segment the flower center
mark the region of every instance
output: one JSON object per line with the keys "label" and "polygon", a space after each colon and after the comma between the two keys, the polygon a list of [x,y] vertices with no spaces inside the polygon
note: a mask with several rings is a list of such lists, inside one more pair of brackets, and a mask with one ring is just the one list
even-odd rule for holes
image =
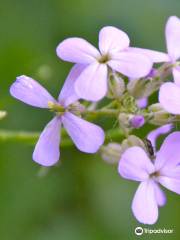
{"label": "flower center", "polygon": [[100,55],[102,56],[98,59],[99,63],[103,63],[101,64],[105,63],[104,64],[108,62],[110,60],[110,56],[107,54],[103,55]]}
{"label": "flower center", "polygon": [[57,115],[61,115],[65,112],[65,108],[61,105],[60,104],[49,101],[48,104],[49,110],[56,113]]}
{"label": "flower center", "polygon": [[160,176],[160,172],[158,171],[156,171],[152,173],[148,176],[151,178],[156,178]]}

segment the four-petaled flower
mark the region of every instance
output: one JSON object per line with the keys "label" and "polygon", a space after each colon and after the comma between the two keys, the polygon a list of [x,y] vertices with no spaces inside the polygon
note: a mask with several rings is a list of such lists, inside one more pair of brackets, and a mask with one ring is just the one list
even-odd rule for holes
{"label": "four-petaled flower", "polygon": [[16,81],[12,85],[10,89],[11,95],[25,103],[35,107],[51,109],[57,112],[56,116],[49,122],[41,134],[35,148],[33,155],[33,160],[40,164],[44,166],[50,166],[55,164],[59,160],[60,154],[59,146],[60,142],[60,137],[61,123],[66,130],[76,146],[80,151],[88,153],[95,153],[104,142],[104,133],[102,129],[98,126],[80,118],[71,113],[69,108],[71,104],[78,100],[78,98],[74,91],[73,84],[76,78],[82,70],[82,66],[76,65],[71,71],[64,84],[57,101],[44,89],[41,85],[31,78],[26,76],[22,76],[18,77]]}
{"label": "four-petaled flower", "polygon": [[158,206],[163,206],[166,202],[166,198],[164,192],[160,189],[159,184],[176,193],[180,195],[180,153],[179,149],[180,137],[180,132],[174,132],[167,137],[164,141],[160,149],[157,153],[154,161],[152,162],[145,151],[139,147],[132,147],[125,151],[120,160],[118,168],[119,174],[124,178],[132,180],[141,182],[135,194],[132,204],[132,210],[134,215],[139,222],[146,224],[153,224],[157,221],[158,217]]}
{"label": "four-petaled flower", "polygon": [[[165,83],[160,87],[159,98],[159,102],[165,110],[171,113],[180,115],[180,66],[178,61],[180,58],[180,19],[175,16],[168,18],[165,31],[168,54],[156,51],[146,49],[130,47],[130,40],[126,33],[114,27],[110,26],[102,28],[99,34],[99,50],[82,38],[69,38],[60,43],[57,48],[57,55],[63,60],[75,63],[66,80],[57,101],[37,82],[31,78],[23,75],[17,78],[10,88],[11,95],[21,101],[32,106],[42,108],[46,108],[54,112],[55,116],[47,125],[41,134],[33,152],[33,160],[43,166],[51,166],[57,163],[60,157],[60,152],[59,148],[61,136],[61,126],[62,124],[78,149],[83,152],[90,153],[96,153],[104,141],[104,132],[100,127],[81,118],[75,115],[75,104],[80,98],[91,101],[98,101],[107,95],[109,74],[113,71],[123,74],[131,79],[145,77],[154,77],[157,71],[152,68],[152,63],[164,62],[173,63],[172,70],[175,83]],[[166,202],[166,196],[159,186],[159,183],[170,190],[180,194],[180,132],[175,132],[169,135],[164,141],[159,151],[154,154],[157,136],[170,132],[173,128],[173,124],[167,124],[151,132],[148,136],[146,150],[137,146],[128,148],[122,155],[118,167],[119,174],[124,178],[141,182],[135,194],[132,204],[132,209],[133,213],[139,222],[146,224],[154,224],[158,218],[158,206],[163,206]],[[135,115],[130,119],[131,127],[138,128],[145,124],[144,116],[140,115]],[[138,106],[144,108],[147,104],[147,97],[136,101]]]}
{"label": "four-petaled flower", "polygon": [[131,78],[139,78],[147,75],[150,71],[152,67],[152,63],[150,59],[145,55],[141,53],[135,53],[130,51],[131,48],[129,46],[130,42],[129,38],[126,33],[116,28],[111,26],[106,27],[102,28],[99,34],[99,52],[95,47],[85,40],[81,38],[69,38],[60,43],[57,48],[57,55],[62,59],[70,62],[82,64],[84,67],[84,69],[78,78],[75,84],[75,88],[77,95],[81,98],[92,101],[97,101],[101,99],[106,95],[108,86],[107,82],[108,80],[108,70],[109,68],[116,71],[121,73]]}

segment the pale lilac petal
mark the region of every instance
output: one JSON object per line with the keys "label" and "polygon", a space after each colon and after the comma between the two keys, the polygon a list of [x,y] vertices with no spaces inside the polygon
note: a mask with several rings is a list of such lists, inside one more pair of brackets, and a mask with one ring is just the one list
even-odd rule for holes
{"label": "pale lilac petal", "polygon": [[159,101],[163,108],[168,112],[174,114],[180,114],[180,86],[179,88],[176,84],[169,82],[164,84],[160,87],[159,96]]}
{"label": "pale lilac petal", "polygon": [[159,183],[163,185],[166,188],[178,194],[180,194],[180,179],[171,177],[163,176],[162,176],[158,178]]}
{"label": "pale lilac petal", "polygon": [[48,93],[48,91],[37,82],[31,78],[23,75],[18,77],[17,77],[16,81],[11,85],[10,90],[11,95],[17,99],[25,103],[35,107],[46,108],[48,108],[48,102],[56,102],[54,98]]}
{"label": "pale lilac petal", "polygon": [[75,89],[76,93],[80,98],[91,101],[97,101],[101,99],[106,95],[107,91],[107,81],[108,73],[107,66],[104,64],[95,63],[91,64],[81,73],[79,77],[76,81],[75,85]]}
{"label": "pale lilac petal", "polygon": [[33,155],[33,160],[39,164],[45,166],[51,166],[57,163],[58,159],[59,161],[60,153],[59,147],[60,141],[60,136],[61,124],[61,120],[57,117],[54,118],[49,122],[41,134],[35,148]]}
{"label": "pale lilac petal", "polygon": [[113,59],[109,61],[108,64],[112,69],[123,74],[128,77],[133,78],[138,78],[146,76],[150,71],[152,68],[152,61],[146,56],[142,54],[128,52],[124,51],[113,56],[112,58]]}
{"label": "pale lilac petal", "polygon": [[137,99],[136,102],[139,108],[145,108],[147,106],[148,102],[148,98],[144,97],[146,98]]}
{"label": "pale lilac petal", "polygon": [[175,178],[180,180],[180,162],[178,163],[176,163],[178,164],[170,168],[165,168],[164,166],[163,170],[162,168],[160,172],[161,172],[161,175],[172,178]]}
{"label": "pale lilac petal", "polygon": [[126,33],[119,29],[115,27],[109,26],[102,28],[99,34],[99,48],[102,54],[109,54],[118,52],[125,49],[129,46],[130,41],[128,36]]}
{"label": "pale lilac petal", "polygon": [[151,161],[148,157],[146,153],[142,148],[138,147],[130,147],[124,152],[119,162],[118,171],[120,175],[124,178],[137,181],[143,181],[147,179],[148,179],[149,175],[150,174],[154,172],[154,167]]}
{"label": "pale lilac petal", "polygon": [[176,84],[177,85],[180,87],[180,66],[176,67],[174,67],[172,73],[173,71],[173,75],[174,81]]}
{"label": "pale lilac petal", "polygon": [[170,60],[169,55],[165,53],[157,51],[147,49],[139,48],[131,47],[127,50],[130,52],[138,53],[143,54],[150,58],[152,61],[152,62],[156,63],[165,62],[169,62]]}
{"label": "pale lilac petal", "polygon": [[156,142],[158,137],[164,134],[166,134],[170,132],[173,128],[174,127],[173,124],[167,124],[162,126],[158,128],[157,128],[149,133],[147,136],[147,139],[150,140],[151,143],[154,148],[156,149]]}
{"label": "pale lilac petal", "polygon": [[74,85],[76,80],[80,75],[85,68],[85,66],[81,64],[75,64],[72,68],[69,74],[66,79],[64,84],[61,90],[60,94],[58,98],[59,103],[63,105],[63,106],[67,106],[72,103],[78,100],[79,98],[75,92]]}
{"label": "pale lilac petal", "polygon": [[155,195],[158,206],[160,206],[160,207],[165,205],[166,203],[166,196],[162,189],[160,187],[156,182],[152,182],[153,186],[154,184]]}
{"label": "pale lilac petal", "polygon": [[67,131],[69,135],[78,149],[83,152],[89,153],[93,153],[97,152],[104,141],[104,132],[100,127],[72,114],[72,113],[67,112],[63,115],[62,120],[63,124]]}
{"label": "pale lilac petal", "polygon": [[100,54],[98,50],[92,45],[87,41],[81,38],[68,38],[59,44],[56,50],[58,57],[66,61],[75,63],[88,64],[93,62],[96,61],[97,58],[100,58]]}
{"label": "pale lilac petal", "polygon": [[180,163],[180,132],[174,132],[169,135],[168,135],[161,146],[160,150],[158,151],[156,159],[155,164],[156,169],[161,171],[165,171],[165,169],[167,169],[167,173],[170,169],[173,169],[176,165]]}
{"label": "pale lilac petal", "polygon": [[166,26],[165,32],[166,38],[167,47],[169,56],[171,57],[173,61],[177,60],[180,56],[180,20],[179,18],[175,16],[171,16],[168,20]]}
{"label": "pale lilac petal", "polygon": [[149,180],[141,183],[138,188],[133,199],[132,206],[132,210],[134,215],[138,221],[144,224],[153,224],[157,221],[158,217],[158,204],[156,198],[154,186],[152,182],[152,181]]}

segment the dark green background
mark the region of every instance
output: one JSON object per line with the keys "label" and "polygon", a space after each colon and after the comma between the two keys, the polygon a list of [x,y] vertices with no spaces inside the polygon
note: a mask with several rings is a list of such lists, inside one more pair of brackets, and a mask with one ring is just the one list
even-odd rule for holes
{"label": "dark green background", "polygon": [[[22,143],[6,143],[0,143],[0,239],[5,240],[82,240],[101,240],[120,239],[129,240],[137,238],[134,234],[134,227],[141,226],[133,217],[131,211],[131,203],[134,192],[137,187],[137,183],[124,180],[118,176],[116,168],[108,165],[101,160],[99,156],[92,156],[79,153],[75,148],[62,149],[61,164],[57,167],[52,168],[45,177],[39,177],[40,167],[32,161],[33,146]],[[62,62],[56,57],[55,49],[58,43],[67,37],[78,36],[86,38],[97,45],[98,32],[102,26],[113,25],[127,31],[130,37],[132,45],[161,50],[165,50],[164,32],[164,26],[168,16],[180,14],[180,0],[174,0],[110,0],[46,0],[42,1],[34,0],[0,0],[0,109],[8,110],[8,117],[0,122],[1,128],[40,131],[52,116],[46,111],[32,108],[21,103],[10,97],[8,88],[18,75],[24,74],[29,75],[38,80],[56,97],[60,88],[72,64]],[[169,236],[148,235],[139,238],[146,239],[180,239],[179,216],[180,209],[178,195],[167,191],[168,200],[167,205],[161,209],[158,223],[152,227],[157,228],[173,228],[175,233]]]}

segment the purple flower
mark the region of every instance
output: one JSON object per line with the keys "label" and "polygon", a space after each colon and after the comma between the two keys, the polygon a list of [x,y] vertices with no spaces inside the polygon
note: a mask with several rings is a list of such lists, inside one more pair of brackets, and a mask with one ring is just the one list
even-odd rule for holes
{"label": "purple flower", "polygon": [[107,82],[108,80],[108,67],[127,76],[133,78],[139,78],[147,75],[150,71],[152,67],[152,63],[150,59],[145,55],[140,53],[128,52],[130,42],[129,38],[126,33],[114,27],[108,26],[103,28],[102,28],[99,34],[99,50],[98,50],[88,42],[81,38],[69,38],[60,43],[57,48],[57,55],[62,59],[70,62],[83,64],[85,67],[75,83],[75,88],[77,95],[81,98],[92,101],[97,101],[101,99],[106,95],[108,86]]}
{"label": "purple flower", "polygon": [[[167,50],[168,54],[163,53],[156,51],[145,49],[137,48],[133,48],[129,49],[133,52],[137,52],[140,53],[145,54],[150,57],[152,61],[156,63],[161,62],[167,62],[176,63],[177,59],[178,61],[180,57],[180,20],[179,18],[175,16],[170,16],[166,24],[165,30],[165,34],[166,40]],[[177,66],[173,67],[173,74],[175,83],[180,85],[180,66]]]}
{"label": "purple flower", "polygon": [[166,83],[165,83],[160,87],[159,94],[159,101],[162,106],[166,111],[170,113],[179,115],[180,113],[180,86],[177,85],[177,84],[170,82]]}
{"label": "purple flower", "polygon": [[73,87],[74,82],[77,77],[82,71],[83,67],[77,64],[71,71],[67,78],[65,83],[61,91],[57,101],[44,89],[41,85],[31,78],[26,76],[22,76],[18,77],[16,81],[11,85],[10,91],[11,95],[25,103],[35,107],[44,108],[49,108],[52,110],[59,109],[60,113],[57,111],[56,115],[47,125],[41,134],[35,148],[33,155],[33,160],[38,163],[44,166],[50,166],[55,164],[59,160],[60,154],[59,146],[60,144],[60,133],[62,124],[67,131],[69,135],[78,149],[83,152],[90,153],[95,153],[104,142],[104,133],[102,129],[98,126],[82,119],[83,118],[78,117],[70,112],[70,108],[72,103],[76,101],[78,98],[74,91]]}
{"label": "purple flower", "polygon": [[146,224],[153,224],[157,221],[158,217],[158,206],[163,206],[166,202],[166,197],[164,193],[160,188],[159,184],[176,193],[180,195],[180,153],[179,149],[180,143],[180,132],[174,132],[167,137],[156,155],[156,158],[154,162],[150,160],[147,154],[142,148],[138,147],[132,147],[125,151],[120,160],[118,168],[119,174],[124,178],[132,180],[141,182],[135,194],[132,204],[132,210],[134,215],[139,222]]}

